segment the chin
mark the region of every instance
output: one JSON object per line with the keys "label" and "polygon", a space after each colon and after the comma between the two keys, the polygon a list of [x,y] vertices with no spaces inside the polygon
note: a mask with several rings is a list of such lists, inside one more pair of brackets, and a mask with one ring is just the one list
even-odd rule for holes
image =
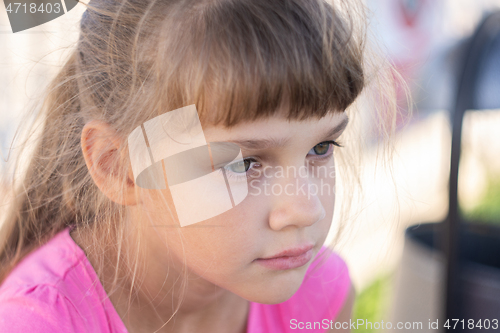
{"label": "chin", "polygon": [[298,272],[288,272],[296,274],[284,274],[280,276],[269,276],[264,278],[261,284],[252,286],[249,291],[249,295],[240,295],[250,301],[265,304],[276,304],[284,302],[291,298],[295,294],[302,284],[305,274],[305,269]]}

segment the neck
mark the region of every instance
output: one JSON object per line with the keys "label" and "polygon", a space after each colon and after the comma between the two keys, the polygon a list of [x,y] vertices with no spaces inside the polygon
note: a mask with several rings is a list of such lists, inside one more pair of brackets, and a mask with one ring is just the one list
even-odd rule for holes
{"label": "neck", "polygon": [[[137,267],[136,275],[134,279],[130,278],[123,279],[113,288],[112,283],[116,268],[115,264],[107,265],[103,271],[98,276],[116,311],[126,326],[129,333],[144,332],[196,332],[245,333],[246,329],[249,307],[249,302],[229,291],[211,283],[183,267],[182,263],[172,260],[166,266],[159,256],[145,254],[145,258],[133,261],[137,263],[148,263],[142,267]],[[71,234],[74,240],[81,248],[88,248],[88,238],[76,229]],[[95,251],[88,251],[87,257],[93,267],[97,267],[97,259],[92,255]],[[136,269],[130,262],[124,263],[119,267],[127,267],[131,272]],[[120,277],[128,277],[125,271],[121,270]],[[120,258],[130,258],[130,255],[120,255]],[[108,262],[114,262],[110,257]],[[116,255],[110,255],[113,259]],[[150,254],[152,249],[148,249]]]}

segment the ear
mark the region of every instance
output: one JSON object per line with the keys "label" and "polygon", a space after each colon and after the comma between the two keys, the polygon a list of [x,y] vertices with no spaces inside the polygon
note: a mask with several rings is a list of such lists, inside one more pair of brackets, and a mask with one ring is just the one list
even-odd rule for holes
{"label": "ear", "polygon": [[97,120],[92,120],[86,124],[83,128],[81,136],[81,147],[86,164],[90,174],[98,188],[111,200],[122,205],[136,205],[137,201],[135,193],[137,189],[134,182],[132,170],[129,163],[128,174],[123,171],[125,169],[123,163],[127,163],[126,155],[125,151],[120,154],[118,150],[124,140],[122,136],[119,136],[115,130],[105,122]]}

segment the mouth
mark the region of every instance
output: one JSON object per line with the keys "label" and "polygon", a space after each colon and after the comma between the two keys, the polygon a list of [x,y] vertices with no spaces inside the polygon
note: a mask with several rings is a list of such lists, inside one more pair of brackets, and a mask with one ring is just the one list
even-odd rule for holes
{"label": "mouth", "polygon": [[305,245],[285,250],[275,255],[268,257],[264,258],[260,258],[253,260],[257,263],[267,268],[275,270],[286,270],[296,268],[303,266],[308,263],[311,259],[313,255],[313,249],[314,245]]}

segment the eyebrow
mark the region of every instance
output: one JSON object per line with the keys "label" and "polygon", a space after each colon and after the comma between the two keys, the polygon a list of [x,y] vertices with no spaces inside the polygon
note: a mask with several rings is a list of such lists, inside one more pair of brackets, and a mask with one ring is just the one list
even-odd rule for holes
{"label": "eyebrow", "polygon": [[[250,139],[230,140],[227,141],[238,144],[241,148],[249,150],[264,149],[274,147],[283,147],[289,140],[289,138],[265,138],[261,139]],[[341,123],[331,129],[325,133],[322,137],[331,137],[345,129],[349,121],[349,118],[344,118]]]}
{"label": "eyebrow", "polygon": [[341,123],[340,123],[329,131],[323,136],[326,137],[331,137],[343,131],[347,126],[349,122],[349,118],[347,117],[343,119]]}
{"label": "eyebrow", "polygon": [[265,138],[263,139],[249,139],[233,140],[229,140],[229,142],[235,143],[241,147],[241,148],[249,150],[264,149],[272,147],[282,147],[286,144],[289,139],[287,138]]}

